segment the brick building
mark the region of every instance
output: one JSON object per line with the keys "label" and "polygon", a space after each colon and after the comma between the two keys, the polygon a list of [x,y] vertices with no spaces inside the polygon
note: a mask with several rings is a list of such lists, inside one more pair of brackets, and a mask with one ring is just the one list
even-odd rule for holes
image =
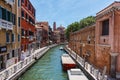
{"label": "brick building", "polygon": [[53,39],[53,43],[58,43],[65,42],[66,38],[65,37],[65,29],[61,24],[60,26],[56,28],[56,22],[54,22],[53,25],[53,34],[54,38]]}
{"label": "brick building", "polygon": [[34,26],[36,27],[36,47],[39,48],[40,48],[42,36],[42,27],[38,25]]}
{"label": "brick building", "polygon": [[60,43],[60,31],[56,30],[54,31],[53,32],[53,37],[54,35],[53,43]]}
{"label": "brick building", "polygon": [[36,35],[35,30],[36,32],[35,27],[35,9],[29,0],[21,0],[21,46],[22,54],[23,52],[25,56],[29,56],[30,55],[33,50],[34,52],[35,44],[35,33]]}
{"label": "brick building", "polygon": [[53,44],[53,38],[54,40],[53,34],[54,34],[51,27],[49,25],[49,35],[48,33],[49,39],[49,44]]}
{"label": "brick building", "polygon": [[96,24],[91,26],[92,27],[85,27],[85,28],[70,34],[70,36],[69,47],[73,50],[81,57],[91,64],[101,72],[103,72],[103,69],[104,71],[106,66],[106,74],[112,76],[110,77],[116,78],[114,77],[120,78],[119,74],[120,72],[120,48],[119,50],[120,44],[120,36],[119,38],[120,32],[120,27],[119,29],[120,23],[120,2],[116,2],[116,1],[110,5],[96,14]]}
{"label": "brick building", "polygon": [[104,9],[97,13],[96,18],[96,28],[95,32],[96,40],[95,39],[96,43],[96,47],[95,45],[96,51],[96,56],[97,66],[100,66],[98,67],[103,68],[105,66],[107,66],[107,70],[113,78],[114,76],[115,78],[116,72],[120,72],[120,48],[119,50],[120,46],[120,35],[119,37],[120,33],[120,27],[119,29],[120,23],[120,2],[115,2],[113,3]]}
{"label": "brick building", "polygon": [[81,57],[91,64],[95,64],[95,24],[84,28],[80,30],[70,34],[70,36],[69,45],[67,45]]}
{"label": "brick building", "polygon": [[41,32],[42,30],[41,35],[41,43],[40,47],[43,47],[48,45],[49,41],[49,35],[48,37],[49,33],[49,26],[48,22],[37,22],[36,24],[37,26],[42,28]]}
{"label": "brick building", "polygon": [[65,26],[64,28],[61,24],[60,27],[57,28],[57,29],[60,33],[60,42],[65,42]]}
{"label": "brick building", "polygon": [[21,33],[20,16],[21,14],[20,13],[21,9],[20,6],[21,8],[20,3],[21,5],[20,0],[0,0],[0,70],[1,70],[10,66],[18,62],[20,58],[20,46],[21,41],[20,37],[21,35],[20,31]]}

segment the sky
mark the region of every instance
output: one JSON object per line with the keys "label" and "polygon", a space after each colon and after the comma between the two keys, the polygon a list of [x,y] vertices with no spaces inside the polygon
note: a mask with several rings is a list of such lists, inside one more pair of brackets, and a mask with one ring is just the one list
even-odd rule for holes
{"label": "sky", "polygon": [[56,22],[57,27],[59,27],[61,25],[67,28],[68,25],[76,21],[78,21],[78,22],[82,19],[88,16],[95,16],[97,12],[98,12],[111,4],[115,1],[120,1],[120,0],[30,0],[34,7],[35,7],[36,11],[36,20],[37,22],[44,21],[48,21],[50,26],[51,26],[52,29],[53,25],[53,22]]}

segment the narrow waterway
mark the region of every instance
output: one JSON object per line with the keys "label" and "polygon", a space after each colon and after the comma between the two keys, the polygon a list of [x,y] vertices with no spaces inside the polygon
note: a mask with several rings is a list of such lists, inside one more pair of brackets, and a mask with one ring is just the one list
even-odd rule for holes
{"label": "narrow waterway", "polygon": [[67,73],[63,71],[62,72],[61,60],[61,56],[63,53],[67,53],[65,51],[61,50],[58,49],[62,46],[59,46],[55,47],[49,50],[43,57],[39,59],[37,63],[36,63],[28,70],[17,80],[68,80],[67,77]]}

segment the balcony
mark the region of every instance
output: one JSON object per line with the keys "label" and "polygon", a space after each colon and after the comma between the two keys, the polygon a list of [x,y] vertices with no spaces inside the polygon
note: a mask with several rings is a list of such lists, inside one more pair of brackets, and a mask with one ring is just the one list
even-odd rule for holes
{"label": "balcony", "polygon": [[12,6],[14,2],[14,0],[5,0],[6,2],[7,3],[11,5]]}
{"label": "balcony", "polygon": [[8,30],[13,30],[13,26],[12,22],[10,22],[0,19],[0,28],[2,28]]}

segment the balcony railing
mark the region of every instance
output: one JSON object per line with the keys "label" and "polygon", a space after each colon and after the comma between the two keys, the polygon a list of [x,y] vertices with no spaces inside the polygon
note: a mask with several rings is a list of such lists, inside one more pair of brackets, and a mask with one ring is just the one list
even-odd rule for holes
{"label": "balcony railing", "polygon": [[5,0],[6,2],[7,3],[11,5],[12,6],[14,2],[14,0]]}
{"label": "balcony railing", "polygon": [[6,29],[9,30],[13,30],[13,26],[12,22],[9,22],[2,19],[0,19],[0,28]]}

